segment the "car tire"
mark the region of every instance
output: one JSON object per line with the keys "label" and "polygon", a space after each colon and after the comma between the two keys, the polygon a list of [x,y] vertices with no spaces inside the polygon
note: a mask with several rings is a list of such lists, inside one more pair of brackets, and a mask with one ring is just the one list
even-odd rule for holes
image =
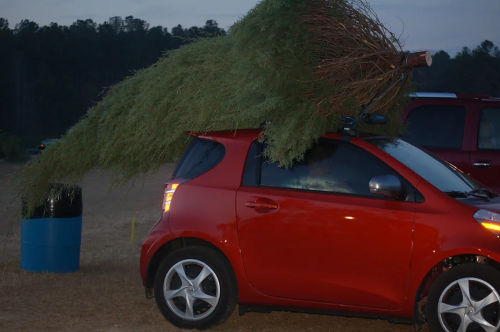
{"label": "car tire", "polygon": [[426,314],[430,332],[483,331],[496,331],[500,326],[500,272],[491,266],[475,263],[468,263],[453,268],[441,274],[433,284],[429,293]]}
{"label": "car tire", "polygon": [[167,256],[161,264],[156,274],[154,287],[157,306],[165,318],[175,326],[185,329],[208,329],[223,323],[234,311],[238,298],[238,292],[236,279],[230,263],[222,254],[213,249],[205,247],[186,247],[173,252]]}

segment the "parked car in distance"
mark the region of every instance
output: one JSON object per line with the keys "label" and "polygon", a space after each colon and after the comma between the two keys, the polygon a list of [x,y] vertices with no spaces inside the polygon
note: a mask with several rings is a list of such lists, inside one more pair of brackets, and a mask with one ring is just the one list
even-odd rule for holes
{"label": "parked car in distance", "polygon": [[176,326],[188,329],[207,329],[218,325],[229,317],[238,302],[240,314],[251,311],[289,310],[380,318],[399,323],[414,323],[417,331],[426,320],[432,332],[481,331],[496,331],[500,326],[500,197],[443,160],[399,138],[377,137],[353,138],[346,142],[337,134],[326,134],[293,168],[281,168],[261,156],[266,147],[258,141],[260,130],[240,130],[236,132],[216,132],[196,135],[165,186],[162,215],[143,243],[140,261],[140,270],[147,298],[155,297],[158,308],[167,320]]}
{"label": "parked car in distance", "polygon": [[403,120],[409,122],[408,131],[401,137],[406,141],[424,148],[451,163],[483,184],[496,192],[500,192],[500,98],[449,93],[416,93],[410,104],[404,109]]}
{"label": "parked car in distance", "polygon": [[59,139],[46,139],[48,140],[44,140],[38,145],[37,149],[42,150],[44,150],[48,145],[53,143],[57,141],[59,141]]}

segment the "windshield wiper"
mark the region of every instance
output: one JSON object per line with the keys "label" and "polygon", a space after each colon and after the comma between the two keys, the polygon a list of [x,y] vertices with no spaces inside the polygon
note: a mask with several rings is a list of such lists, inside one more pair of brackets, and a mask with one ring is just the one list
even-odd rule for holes
{"label": "windshield wiper", "polygon": [[445,191],[444,193],[454,198],[460,197],[465,198],[471,196],[479,198],[486,200],[489,200],[489,196],[482,195],[478,193],[476,193],[472,191],[467,192],[465,191]]}
{"label": "windshield wiper", "polygon": [[494,197],[498,197],[498,194],[491,190],[487,188],[483,187],[478,187],[469,192],[469,193],[474,194],[485,193],[488,197],[492,198]]}

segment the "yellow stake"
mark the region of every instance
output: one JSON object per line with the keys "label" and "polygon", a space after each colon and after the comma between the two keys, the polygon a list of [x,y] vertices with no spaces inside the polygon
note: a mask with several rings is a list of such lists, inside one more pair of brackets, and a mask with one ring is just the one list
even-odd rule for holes
{"label": "yellow stake", "polygon": [[136,211],[136,212],[133,217],[132,220],[131,235],[131,243],[133,243],[134,239],[134,227],[136,215],[137,215],[139,211]]}

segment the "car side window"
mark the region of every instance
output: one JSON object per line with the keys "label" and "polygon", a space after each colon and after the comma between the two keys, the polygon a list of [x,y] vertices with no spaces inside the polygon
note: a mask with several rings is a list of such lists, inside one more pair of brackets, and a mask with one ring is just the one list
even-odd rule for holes
{"label": "car side window", "polygon": [[478,136],[478,149],[500,150],[500,108],[496,107],[486,107],[481,110],[479,127]]}
{"label": "car side window", "polygon": [[369,182],[373,177],[392,173],[388,167],[367,153],[347,143],[328,139],[321,139],[319,143],[307,152],[303,161],[294,163],[293,167],[289,168],[279,167],[278,163],[261,162],[259,171],[255,169],[254,158],[248,157],[245,172],[253,175],[243,175],[243,185],[256,185],[266,187],[270,187],[335,193],[364,196],[374,196],[369,189]]}
{"label": "car side window", "polygon": [[426,148],[443,149],[461,149],[463,140],[466,115],[466,108],[463,106],[447,105],[427,105],[414,108],[410,113],[406,120],[408,124],[406,133],[402,135],[402,139],[412,144]]}

